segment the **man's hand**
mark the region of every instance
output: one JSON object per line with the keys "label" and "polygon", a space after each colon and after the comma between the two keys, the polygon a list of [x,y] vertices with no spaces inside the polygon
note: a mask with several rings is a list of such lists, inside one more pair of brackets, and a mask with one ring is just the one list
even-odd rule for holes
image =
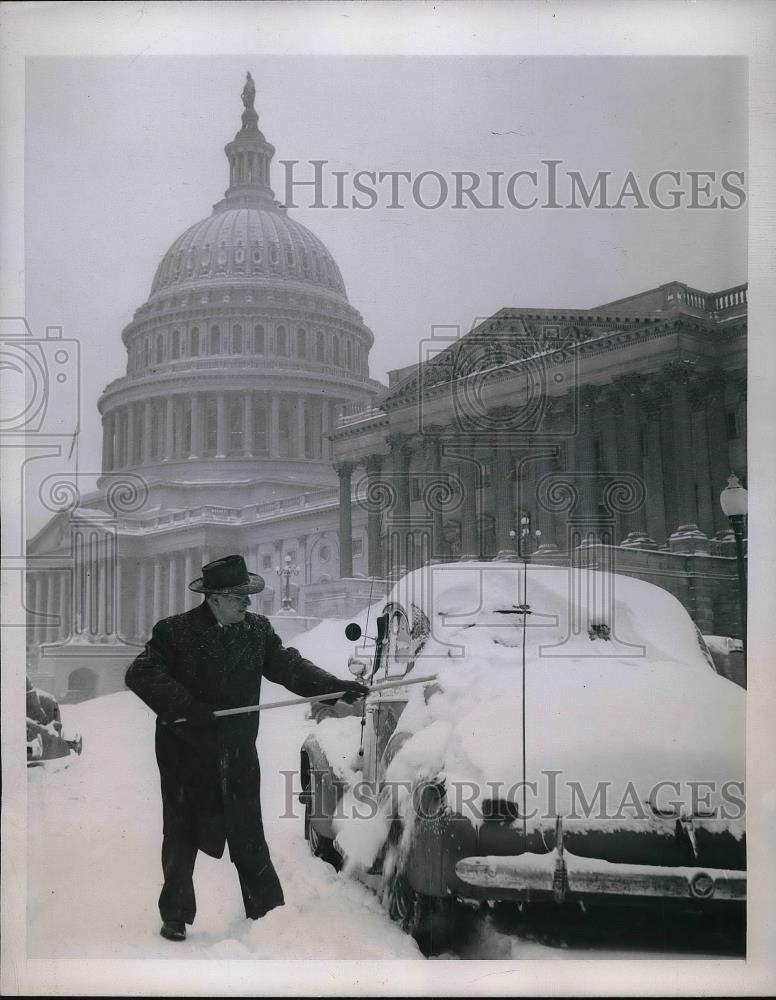
{"label": "man's hand", "polygon": [[362,697],[366,696],[369,692],[369,688],[357,681],[344,680],[337,685],[342,688],[344,692],[339,699],[347,704],[352,704]]}

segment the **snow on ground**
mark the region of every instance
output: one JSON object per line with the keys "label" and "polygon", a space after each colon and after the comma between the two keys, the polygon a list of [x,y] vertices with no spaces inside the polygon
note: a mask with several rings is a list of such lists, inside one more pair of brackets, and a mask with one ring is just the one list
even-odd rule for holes
{"label": "snow on ground", "polygon": [[[263,715],[258,743],[262,768],[262,803],[266,834],[287,902],[258,922],[245,920],[236,872],[226,855],[219,861],[199,853],[195,873],[198,913],[184,946],[160,938],[157,900],[161,885],[161,804],[154,748],[154,716],[132,693],[124,692],[75,705],[61,706],[66,732],[80,731],[84,738],[84,754],[62,770],[28,769],[28,955],[39,958],[373,959],[422,957],[413,940],[390,921],[373,893],[310,855],[303,834],[302,809],[294,799],[286,815],[286,780],[279,772],[297,768],[299,748],[312,723],[304,719],[304,708],[279,709]],[[281,700],[288,692],[266,681],[262,691],[263,701]]]}
{"label": "snow on ground", "polygon": [[[266,836],[284,889],[286,904],[256,923],[245,920],[236,872],[226,856],[219,861],[199,854],[195,876],[199,914],[184,945],[168,942],[160,938],[157,900],[161,884],[161,799],[153,745],[154,715],[129,691],[61,708],[67,735],[79,731],[84,737],[84,753],[63,770],[37,768],[28,770],[28,954],[30,958],[370,959],[423,958],[413,940],[390,921],[375,895],[361,884],[311,856],[303,835],[302,809],[288,789],[298,790],[299,747],[312,728],[327,745],[340,748],[343,772],[352,766],[347,743],[357,750],[358,719],[328,720],[317,726],[306,718],[305,706],[270,711],[263,714],[258,742],[262,771],[262,801]],[[643,955],[645,936],[638,928],[618,945],[619,923],[600,933],[591,944],[585,923],[557,930],[555,915],[536,925],[511,915],[474,914],[455,950],[439,958],[492,959],[631,957]],[[429,699],[433,710],[429,715],[419,687],[414,688],[417,740],[408,742],[404,762],[417,768],[423,724],[428,724],[426,751],[441,750],[446,765],[471,766],[477,745],[464,738],[457,759],[448,752],[450,727],[458,721],[447,710],[466,689],[457,659],[444,666],[450,697]],[[290,643],[315,662],[339,676],[347,677],[347,657],[359,646],[345,639],[343,621],[327,621]],[[494,686],[508,677],[514,685],[516,649],[491,643],[487,652],[481,647],[473,673]],[[692,633],[675,635],[665,620],[659,651],[674,664],[673,690],[689,697],[697,685],[681,681],[681,658],[695,647]],[[636,679],[647,666],[616,659],[597,680],[598,692],[575,715],[581,722],[605,699],[599,684],[616,680],[617,671],[633,671]],[[465,631],[467,607],[451,605],[444,610],[463,614],[443,638],[470,641],[473,630]],[[673,957],[687,930],[681,927],[671,940],[661,940],[649,957]],[[265,681],[261,699],[266,703],[288,698],[286,690]],[[711,674],[715,697],[729,683]],[[700,939],[693,956],[718,949]],[[425,675],[440,668],[440,658],[421,666]],[[651,726],[630,727],[632,735],[651,732]],[[561,740],[565,732],[558,719],[553,729]],[[644,707],[649,712],[651,695],[646,687]],[[485,730],[491,736],[500,730],[491,722]],[[665,711],[665,702],[656,701],[654,711]],[[373,632],[376,613],[372,608],[369,632]],[[365,611],[357,619],[364,629]],[[293,783],[283,773],[294,771]],[[468,715],[471,734],[477,729]]]}

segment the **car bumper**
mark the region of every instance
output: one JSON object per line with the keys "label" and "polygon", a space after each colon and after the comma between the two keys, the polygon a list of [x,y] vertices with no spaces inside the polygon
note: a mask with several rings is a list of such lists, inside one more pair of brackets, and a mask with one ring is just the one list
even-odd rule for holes
{"label": "car bumper", "polygon": [[500,892],[550,894],[560,901],[568,895],[580,895],[654,897],[684,899],[690,901],[742,901],[746,899],[747,872],[698,867],[669,867],[615,863],[553,851],[548,854],[523,854],[515,856],[464,857],[455,864],[455,872],[461,882],[491,896]]}

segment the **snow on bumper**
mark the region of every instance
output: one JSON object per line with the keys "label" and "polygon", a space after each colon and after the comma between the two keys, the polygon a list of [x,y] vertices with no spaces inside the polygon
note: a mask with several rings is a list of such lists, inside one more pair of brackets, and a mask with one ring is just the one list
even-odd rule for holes
{"label": "snow on bumper", "polygon": [[615,863],[573,855],[566,851],[561,855],[555,850],[546,854],[527,853],[515,856],[466,857],[458,861],[455,867],[456,873],[463,882],[478,889],[551,892],[560,899],[568,892],[573,893],[654,897],[668,897],[691,900],[746,900],[746,872],[698,867],[668,867]]}

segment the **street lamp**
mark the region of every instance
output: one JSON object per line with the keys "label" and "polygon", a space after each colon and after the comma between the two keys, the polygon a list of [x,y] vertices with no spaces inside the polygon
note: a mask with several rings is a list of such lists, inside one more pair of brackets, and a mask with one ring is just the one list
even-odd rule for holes
{"label": "street lamp", "polygon": [[[519,520],[519,532],[513,529],[509,533],[510,537],[517,540],[518,554],[520,558],[526,559],[530,553],[531,545],[531,515],[529,511],[521,512]],[[541,531],[537,529],[534,533],[536,540],[536,548],[541,544]]]}
{"label": "street lamp", "polygon": [[286,554],[283,567],[277,566],[276,572],[283,582],[282,585],[282,603],[281,612],[290,613],[293,609],[291,604],[290,589],[290,580],[292,575],[297,575],[301,572],[297,565],[291,566],[291,556]]}
{"label": "street lamp", "polygon": [[734,534],[735,541],[739,586],[739,601],[742,639],[745,665],[747,661],[747,591],[746,568],[743,550],[743,541],[744,523],[747,512],[747,491],[741,484],[734,472],[730,474],[726,488],[720,493],[720,503],[723,513],[727,516]]}

